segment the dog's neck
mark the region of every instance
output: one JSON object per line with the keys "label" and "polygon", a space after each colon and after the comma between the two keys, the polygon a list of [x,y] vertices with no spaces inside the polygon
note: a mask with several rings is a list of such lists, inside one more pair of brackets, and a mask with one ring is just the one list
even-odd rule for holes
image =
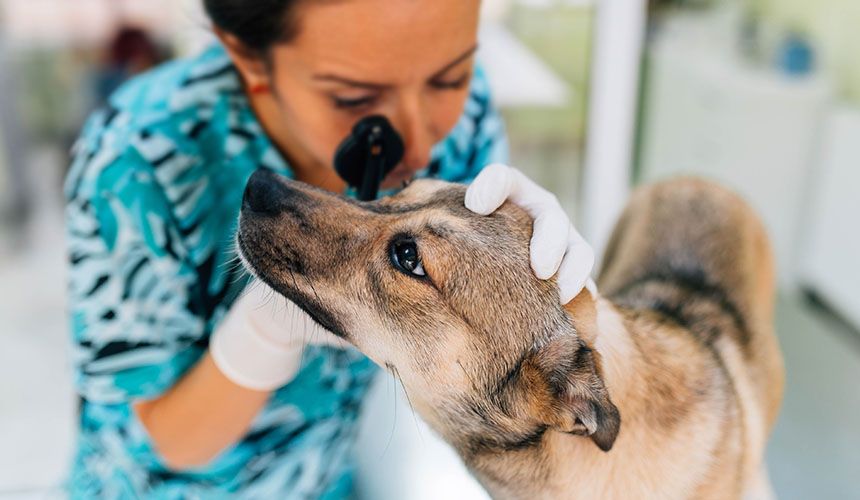
{"label": "dog's neck", "polygon": [[[574,491],[577,498],[607,498],[607,492],[615,490],[619,483],[618,475],[612,472],[619,464],[619,460],[628,460],[636,453],[630,443],[641,443],[640,432],[625,424],[632,413],[641,411],[641,399],[635,394],[643,392],[640,387],[643,382],[636,375],[640,370],[641,356],[619,313],[609,301],[584,291],[566,307],[580,337],[599,354],[601,371],[610,396],[618,407],[622,418],[621,432],[611,452],[602,452],[589,438],[552,431],[545,433],[541,446],[527,450],[507,452],[494,457],[485,457],[486,461],[474,470],[494,498],[569,498]],[[534,480],[536,474],[546,477],[538,482]],[[488,470],[489,474],[481,474],[480,469]]]}

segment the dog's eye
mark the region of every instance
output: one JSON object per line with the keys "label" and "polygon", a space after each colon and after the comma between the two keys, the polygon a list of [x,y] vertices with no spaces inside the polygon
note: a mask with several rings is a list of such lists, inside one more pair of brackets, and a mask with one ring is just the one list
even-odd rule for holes
{"label": "dog's eye", "polygon": [[413,275],[422,277],[426,275],[419,256],[417,246],[413,240],[400,240],[393,243],[391,247],[391,259],[395,267],[402,271]]}

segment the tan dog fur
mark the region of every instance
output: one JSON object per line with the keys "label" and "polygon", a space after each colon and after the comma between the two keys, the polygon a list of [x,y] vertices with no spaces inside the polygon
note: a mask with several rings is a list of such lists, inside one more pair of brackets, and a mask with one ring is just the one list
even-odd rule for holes
{"label": "tan dog fur", "polygon": [[[481,217],[463,208],[464,186],[436,181],[417,181],[396,196],[371,203],[356,202],[260,171],[250,180],[237,238],[243,258],[257,276],[307,311],[323,326],[346,339],[379,364],[399,376],[416,410],[456,451],[494,498],[736,498],[759,495],[765,441],[775,421],[782,394],[783,368],[773,329],[773,263],[765,233],[751,209],[732,193],[705,181],[684,179],[642,188],[634,195],[613,236],[599,280],[600,297],[585,291],[565,307],[559,306],[554,282],[535,279],[527,260],[532,221],[521,209],[508,203],[491,216]],[[416,246],[426,277],[411,275],[396,266],[392,248],[404,240]]]}

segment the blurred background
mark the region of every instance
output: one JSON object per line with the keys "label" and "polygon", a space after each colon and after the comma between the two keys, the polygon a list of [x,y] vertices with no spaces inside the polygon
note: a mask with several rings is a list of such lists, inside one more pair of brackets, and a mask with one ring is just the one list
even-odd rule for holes
{"label": "blurred background", "polygon": [[[860,309],[860,67],[860,2],[853,0],[484,0],[481,57],[508,125],[513,163],[556,193],[599,252],[631,185],[686,172],[718,179],[743,194],[764,218],[777,253],[780,287],[776,326],[785,357],[788,383],[782,413],[767,452],[771,478],[780,499],[860,499]],[[0,0],[0,498],[58,498],[74,444],[75,396],[71,385],[64,303],[64,272],[61,182],[68,163],[68,150],[86,116],[121,81],[167,58],[192,54],[212,41],[197,0]],[[457,458],[410,413],[393,381],[380,378],[369,397],[358,450],[361,460],[360,488],[366,498],[482,498],[482,491],[463,474]],[[436,471],[428,483],[427,467]]]}

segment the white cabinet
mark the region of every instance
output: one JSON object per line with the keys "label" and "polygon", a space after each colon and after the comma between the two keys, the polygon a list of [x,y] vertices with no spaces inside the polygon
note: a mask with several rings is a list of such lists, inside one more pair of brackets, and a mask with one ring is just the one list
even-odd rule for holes
{"label": "white cabinet", "polygon": [[653,42],[648,54],[649,76],[646,86],[641,158],[642,176],[647,181],[679,174],[691,174],[712,178],[739,192],[754,206],[764,220],[775,249],[780,280],[783,285],[795,285],[797,281],[798,244],[810,179],[815,173],[814,157],[824,112],[829,107],[831,93],[826,82],[818,78],[790,79],[772,72],[746,67],[724,51],[709,50],[706,46],[686,43],[681,38]]}
{"label": "white cabinet", "polygon": [[808,223],[802,232],[803,238],[800,278],[802,284],[810,288],[848,320],[860,329],[860,108],[836,108],[828,117],[822,137],[822,144],[812,185]]}

